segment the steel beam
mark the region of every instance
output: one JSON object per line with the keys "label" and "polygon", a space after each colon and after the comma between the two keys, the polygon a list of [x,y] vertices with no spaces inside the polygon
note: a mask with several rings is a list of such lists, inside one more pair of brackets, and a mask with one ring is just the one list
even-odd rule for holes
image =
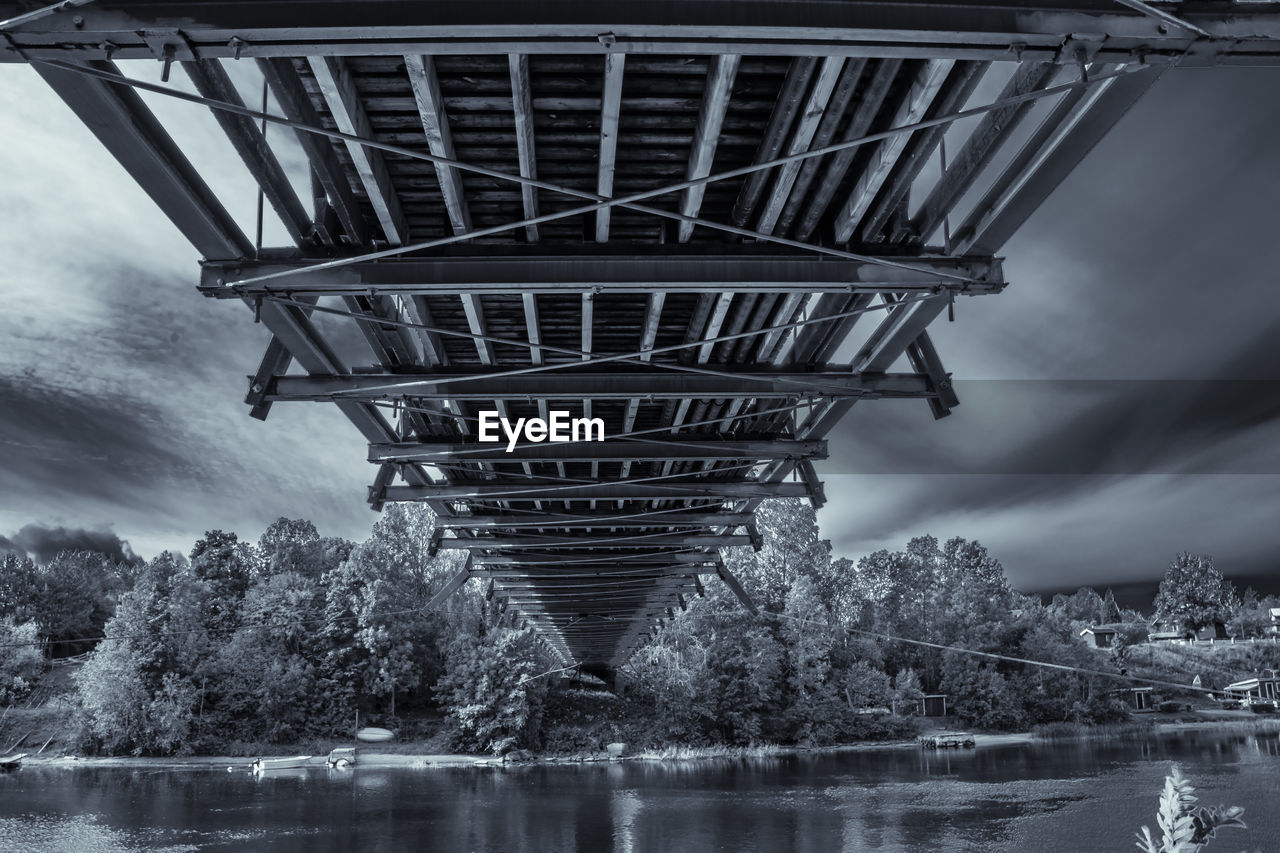
{"label": "steel beam", "polygon": [[445,550],[511,550],[531,548],[576,549],[599,549],[602,553],[614,550],[627,550],[666,547],[739,547],[751,544],[750,537],[745,535],[719,535],[673,534],[665,536],[649,536],[645,534],[635,534],[630,537],[623,535],[607,535],[595,537],[551,537],[532,535],[504,535],[479,538],[446,538],[439,543]]}
{"label": "steel beam", "polygon": [[272,290],[326,294],[382,292],[412,294],[498,293],[503,294],[584,292],[667,292],[675,290],[704,293],[779,292],[906,292],[956,288],[974,294],[999,292],[1005,286],[1001,262],[994,257],[890,256],[893,261],[916,269],[810,255],[664,253],[656,250],[645,254],[554,255],[525,252],[503,255],[409,258],[356,263],[313,273],[299,272],[277,282],[231,287],[241,281],[261,276],[305,269],[309,262],[301,257],[204,264],[199,285],[207,295],[228,298]]}
{"label": "steel beam", "polygon": [[953,236],[953,247],[957,252],[980,251],[983,246],[1002,246],[1152,85],[1161,77],[1162,71],[1125,75],[1104,81],[1081,97],[1065,97],[1027,142]]}
{"label": "steel beam", "polygon": [[709,512],[666,512],[650,516],[641,513],[625,512],[567,516],[548,514],[536,518],[523,514],[472,514],[437,519],[437,525],[451,529],[464,528],[478,530],[516,527],[528,530],[532,522],[536,522],[536,528],[564,529],[657,528],[689,525],[715,527],[720,526],[732,528],[751,523],[754,515],[747,513]]}
{"label": "steel beam", "polygon": [[[38,63],[33,68],[97,138],[203,257],[209,259],[231,259],[252,256],[253,246],[175,142],[133,89]],[[112,62],[77,63],[112,75],[121,73]]]}
{"label": "steel beam", "polygon": [[[797,239],[808,240],[828,208],[858,152],[857,148],[847,148],[823,158],[822,171],[812,196],[796,224],[795,235]],[[843,143],[864,137],[879,113],[902,64],[900,59],[886,59],[878,62],[841,137]],[[806,167],[818,168],[820,162],[815,158],[806,161]]]}
{"label": "steel beam", "polygon": [[827,445],[822,441],[767,440],[721,440],[682,435],[679,440],[639,439],[561,443],[521,443],[508,453],[505,443],[499,444],[438,440],[370,445],[368,455],[369,462],[420,462],[424,463],[463,462],[561,461],[566,462],[610,461],[664,461],[670,459],[715,459],[719,460],[801,458],[827,458]]}
{"label": "steel beam", "polygon": [[[911,229],[921,240],[928,240],[999,150],[1001,146],[1034,106],[1034,102],[1027,101],[986,113],[947,165],[946,170],[934,185],[911,221]],[[1028,63],[1020,66],[997,97],[999,101],[1048,87],[1061,68],[1051,63]]]}
{"label": "steel beam", "polygon": [[605,482],[567,485],[560,483],[537,484],[526,481],[440,484],[419,486],[389,486],[381,497],[386,501],[406,501],[479,499],[583,501],[598,500],[649,500],[806,498],[810,495],[804,483],[762,483],[735,481],[722,482],[702,479],[684,481],[648,482]]}
{"label": "steel beam", "polygon": [[[222,110],[213,109],[212,113],[294,242],[301,246],[311,239],[314,230],[311,219],[258,124],[249,118]],[[196,60],[182,64],[201,96],[239,106],[245,106],[234,85],[218,60]]]}
{"label": "steel beam", "polygon": [[[780,152],[795,116],[799,110],[811,77],[817,64],[817,58],[803,55],[792,60],[753,159],[753,163],[762,163],[776,158]],[[751,217],[769,176],[769,170],[751,172],[745,178],[731,213],[731,221],[737,226],[745,226]]]}
{"label": "steel beam", "polygon": [[[425,5],[407,0],[367,0],[361,3],[315,0],[301,16],[291,4],[223,2],[139,2],[97,3],[58,13],[13,29],[0,55],[6,61],[38,59],[156,59],[146,36],[153,33],[182,31],[183,60],[196,53],[203,58],[430,54],[601,53],[606,51],[810,56],[823,55],[1009,60],[1073,62],[1059,50],[1071,32],[1103,35],[1105,59],[1122,61],[1146,53],[1150,61],[1173,61],[1198,35],[1104,0],[1067,0],[1050,4],[1009,2],[974,4],[896,0],[871,4],[797,0],[793,2],[694,0],[631,0],[603,11],[595,0],[546,0],[533,4],[518,0],[446,0]],[[1177,15],[1215,38],[1212,52],[1191,57],[1198,64],[1277,64],[1280,16],[1270,3],[1235,3],[1182,8]],[[15,17],[27,6],[10,2],[0,4],[0,16]]]}
{"label": "steel beam", "polygon": [[[837,370],[821,372],[764,372],[742,371],[729,375],[708,375],[667,370],[587,373],[565,370],[509,376],[500,371],[491,379],[472,373],[415,375],[403,373],[292,376],[278,376],[272,379],[264,398],[271,401],[347,399],[522,400],[533,398],[552,400],[659,399],[700,399],[734,397],[775,398],[802,397],[926,397],[932,394],[925,377],[912,374],[887,374],[882,370],[851,373]],[[894,313],[906,314],[906,305]]]}
{"label": "steel beam", "polygon": [[473,555],[473,566],[501,566],[533,573],[559,568],[574,571],[581,571],[591,566],[606,572],[619,567],[626,569],[663,569],[678,565],[685,573],[697,571],[696,567],[714,563],[719,557],[718,552],[672,552],[668,551],[645,555],[605,555],[597,558],[556,554],[492,555]]}
{"label": "steel beam", "polygon": [[[295,135],[308,160],[313,173],[325,191],[327,199],[352,244],[363,246],[369,242],[369,232],[357,199],[339,163],[329,140],[312,133],[295,130]],[[322,120],[312,104],[291,59],[260,59],[259,66],[270,89],[286,118],[314,127],[322,126]]]}

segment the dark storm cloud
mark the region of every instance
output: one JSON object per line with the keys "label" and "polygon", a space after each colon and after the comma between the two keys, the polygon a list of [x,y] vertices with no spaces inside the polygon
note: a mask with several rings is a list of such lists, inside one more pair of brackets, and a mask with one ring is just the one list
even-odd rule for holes
{"label": "dark storm cloud", "polygon": [[149,485],[161,476],[170,476],[188,467],[181,454],[171,445],[171,428],[156,409],[136,399],[96,397],[42,384],[32,379],[18,380],[0,377],[0,440],[7,448],[0,462],[0,478],[10,481],[16,495],[23,484],[70,495],[129,498],[137,487]]}
{"label": "dark storm cloud", "polygon": [[47,563],[59,553],[66,551],[86,551],[103,555],[116,563],[139,564],[141,560],[128,543],[110,530],[92,530],[59,526],[51,527],[35,524],[23,526],[11,539],[0,537],[0,550],[9,542],[11,549],[30,556],[38,563]]}

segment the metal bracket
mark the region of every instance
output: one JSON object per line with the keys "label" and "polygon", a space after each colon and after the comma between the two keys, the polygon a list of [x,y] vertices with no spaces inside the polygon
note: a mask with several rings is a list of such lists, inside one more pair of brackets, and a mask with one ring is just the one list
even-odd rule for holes
{"label": "metal bracket", "polygon": [[818,476],[812,462],[805,458],[797,465],[797,470],[809,493],[811,502],[815,510],[821,508],[826,502],[825,494],[821,480]]}

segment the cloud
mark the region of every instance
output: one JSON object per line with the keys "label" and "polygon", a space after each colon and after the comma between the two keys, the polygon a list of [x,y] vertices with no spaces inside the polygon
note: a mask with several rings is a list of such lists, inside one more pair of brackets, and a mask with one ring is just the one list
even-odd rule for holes
{"label": "cloud", "polygon": [[110,530],[90,530],[82,528],[52,527],[36,524],[30,524],[23,527],[11,539],[0,535],[0,549],[11,550],[26,554],[39,563],[47,563],[59,553],[66,551],[86,551],[104,555],[116,563],[140,564],[143,560],[133,550],[129,543]]}

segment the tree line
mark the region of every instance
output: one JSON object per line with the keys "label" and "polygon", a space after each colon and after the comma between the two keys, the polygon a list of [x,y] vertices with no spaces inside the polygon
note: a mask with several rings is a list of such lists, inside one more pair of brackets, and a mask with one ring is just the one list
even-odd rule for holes
{"label": "tree line", "polygon": [[[834,557],[808,505],[792,500],[765,502],[757,512],[764,548],[726,549],[726,563],[760,608],[753,616],[717,581],[654,629],[622,669],[607,713],[594,720],[565,710],[582,705],[584,686],[555,671],[564,666],[515,612],[469,583],[432,612],[425,605],[462,566],[462,552],[443,550],[428,556],[436,519],[425,506],[392,505],[362,543],[321,536],[309,521],[279,519],[254,542],[211,530],[185,555],[167,552],[147,562],[117,563],[90,552],[64,552],[42,565],[14,552],[0,560],[0,705],[23,701],[53,659],[85,654],[65,703],[82,748],[105,753],[220,752],[238,745],[349,737],[358,719],[418,736],[444,731],[452,749],[476,750],[591,748],[602,737],[656,745],[795,743],[815,745],[907,734],[925,694],[947,694],[951,710],[969,725],[1018,729],[1045,722],[1097,723],[1124,717],[1127,709],[1111,678],[1019,664],[1012,657],[1121,672],[1124,645],[1145,639],[1147,619],[1089,588],[1044,602],[1011,589],[999,562],[977,541],[918,537],[899,551],[882,550],[855,561]],[[1264,632],[1274,599],[1236,593],[1208,559],[1186,554],[1175,559],[1155,601],[1157,617],[1201,624],[1224,620],[1243,635]],[[1079,641],[1081,626],[1113,623],[1121,633],[1120,650],[1102,654]]]}

